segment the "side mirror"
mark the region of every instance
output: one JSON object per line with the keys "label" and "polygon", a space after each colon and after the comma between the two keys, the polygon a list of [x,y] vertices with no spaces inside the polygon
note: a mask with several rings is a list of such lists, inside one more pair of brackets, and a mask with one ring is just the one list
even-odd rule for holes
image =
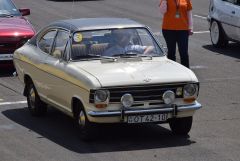
{"label": "side mirror", "polygon": [[30,15],[30,9],[19,9],[19,10],[23,17],[24,16]]}

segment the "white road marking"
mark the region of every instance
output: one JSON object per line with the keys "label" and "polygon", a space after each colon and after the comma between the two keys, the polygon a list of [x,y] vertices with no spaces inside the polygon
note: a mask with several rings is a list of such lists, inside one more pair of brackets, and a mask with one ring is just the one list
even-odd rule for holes
{"label": "white road marking", "polygon": [[18,101],[14,102],[2,102],[1,101],[0,106],[4,105],[8,105],[19,104],[26,104],[28,102],[26,101]]}
{"label": "white road marking", "polygon": [[194,15],[192,16],[196,17],[207,20],[207,17],[202,16],[198,15]]}
{"label": "white road marking", "polygon": [[209,33],[211,32],[209,31],[195,31],[194,34]]}
{"label": "white road marking", "polygon": [[197,65],[195,66],[190,66],[190,69],[207,69],[208,67],[207,66]]}
{"label": "white road marking", "polygon": [[213,78],[203,79],[206,81],[222,81],[231,80],[229,81],[234,80],[238,80],[236,81],[240,80],[240,77],[233,77],[229,78]]}
{"label": "white road marking", "polygon": [[10,125],[0,125],[0,131],[1,129],[4,130],[9,130],[14,129],[14,125],[12,124],[8,124]]}
{"label": "white road marking", "polygon": [[[195,31],[192,33],[197,34],[210,33],[210,31],[206,30],[208,31]],[[154,35],[157,35],[162,36],[162,33],[158,32],[155,32]]]}

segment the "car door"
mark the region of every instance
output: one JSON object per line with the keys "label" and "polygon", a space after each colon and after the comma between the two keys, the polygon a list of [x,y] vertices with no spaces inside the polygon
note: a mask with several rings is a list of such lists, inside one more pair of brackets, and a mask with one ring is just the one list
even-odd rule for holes
{"label": "car door", "polygon": [[36,65],[38,66],[37,70],[31,73],[34,75],[35,85],[37,89],[38,93],[41,97],[46,98],[46,94],[50,88],[48,84],[48,74],[46,61],[51,51],[52,47],[57,31],[56,29],[49,29],[51,30],[43,31],[43,34],[40,34],[39,39],[37,43],[37,47],[38,47],[37,51],[38,55],[38,60],[39,60]]}
{"label": "car door", "polygon": [[45,82],[46,84],[49,88],[50,89],[46,91],[46,96],[48,100],[49,101],[53,104],[60,108],[65,110],[70,111],[69,104],[70,100],[71,102],[71,97],[68,91],[69,91],[71,84],[68,80],[69,78],[68,74],[66,72],[66,68],[67,70],[68,62],[66,61],[66,57],[65,53],[70,49],[66,47],[69,42],[69,32],[64,30],[58,30],[53,46],[49,55],[46,60],[46,67],[47,75],[48,75]]}
{"label": "car door", "polygon": [[238,22],[239,17],[237,15],[239,6],[237,6],[237,0],[222,0],[223,2],[221,7],[221,11],[219,15],[220,22],[222,23],[222,26],[225,32],[229,38],[234,40],[238,40],[237,32],[238,30],[238,24],[235,22]]}

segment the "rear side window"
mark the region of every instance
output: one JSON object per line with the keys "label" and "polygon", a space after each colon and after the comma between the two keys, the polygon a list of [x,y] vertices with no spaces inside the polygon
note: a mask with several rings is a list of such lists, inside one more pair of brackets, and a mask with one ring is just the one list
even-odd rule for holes
{"label": "rear side window", "polygon": [[56,30],[52,30],[48,32],[43,36],[42,37],[39,41],[38,45],[40,49],[44,52],[49,54],[51,52],[51,48],[54,40],[54,38],[56,34]]}
{"label": "rear side window", "polygon": [[69,32],[65,31],[59,30],[57,34],[53,48],[51,55],[56,58],[61,58],[63,56],[66,46],[67,43],[69,39]]}

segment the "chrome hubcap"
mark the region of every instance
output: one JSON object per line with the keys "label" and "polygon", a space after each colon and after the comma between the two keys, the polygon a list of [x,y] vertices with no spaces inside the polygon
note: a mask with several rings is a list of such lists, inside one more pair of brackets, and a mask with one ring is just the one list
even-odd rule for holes
{"label": "chrome hubcap", "polygon": [[216,44],[218,43],[219,39],[219,28],[217,22],[214,21],[211,26],[211,38],[213,43]]}
{"label": "chrome hubcap", "polygon": [[36,96],[33,88],[31,88],[29,94],[29,99],[31,108],[34,109],[35,107],[35,98]]}
{"label": "chrome hubcap", "polygon": [[81,127],[84,127],[85,125],[85,121],[86,119],[83,111],[80,111],[79,118],[78,122]]}

